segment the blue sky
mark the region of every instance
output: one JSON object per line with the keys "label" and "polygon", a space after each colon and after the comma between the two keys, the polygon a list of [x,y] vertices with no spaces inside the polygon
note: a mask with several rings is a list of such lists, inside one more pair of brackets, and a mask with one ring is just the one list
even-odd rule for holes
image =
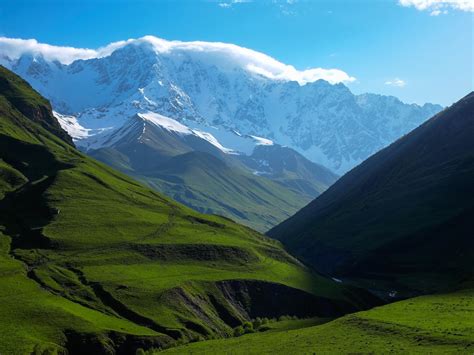
{"label": "blue sky", "polygon": [[[240,0],[204,1],[114,1],[108,0],[84,1],[51,1],[0,0],[0,35],[13,38],[35,38],[40,42],[64,46],[96,48],[114,41],[140,37],[148,34],[171,40],[195,40],[229,42],[263,52],[298,69],[317,67],[341,69],[358,80],[347,85],[356,93],[370,92],[394,95],[407,102],[433,102],[448,105],[473,90],[473,13],[449,6],[439,7],[401,6],[398,0],[340,0],[324,1],[278,0],[244,1]],[[420,0],[401,0],[416,5]]]}

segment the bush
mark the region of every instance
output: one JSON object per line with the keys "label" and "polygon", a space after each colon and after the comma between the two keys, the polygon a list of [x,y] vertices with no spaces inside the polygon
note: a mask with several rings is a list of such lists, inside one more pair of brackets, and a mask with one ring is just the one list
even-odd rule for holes
{"label": "bush", "polygon": [[245,333],[250,333],[254,331],[253,324],[252,322],[245,322],[243,325],[243,326]]}
{"label": "bush", "polygon": [[257,317],[253,322],[253,327],[256,331],[257,330],[261,327],[263,323],[261,318],[259,317]]}
{"label": "bush", "polygon": [[244,328],[241,326],[239,326],[234,329],[234,336],[236,336],[237,337],[242,335],[245,334]]}

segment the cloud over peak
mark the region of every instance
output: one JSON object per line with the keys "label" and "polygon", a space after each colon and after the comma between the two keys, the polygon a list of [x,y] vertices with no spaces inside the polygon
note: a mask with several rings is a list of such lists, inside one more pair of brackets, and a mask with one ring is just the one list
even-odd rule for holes
{"label": "cloud over peak", "polygon": [[12,59],[16,59],[25,54],[40,55],[50,61],[56,60],[64,64],[69,64],[78,59],[87,59],[104,57],[109,55],[118,49],[128,45],[149,43],[156,53],[165,55],[186,54],[211,63],[222,69],[239,67],[248,71],[274,80],[295,81],[302,85],[322,79],[334,84],[342,82],[351,82],[356,79],[340,69],[311,68],[304,70],[298,70],[294,66],[283,63],[263,53],[228,43],[194,41],[190,42],[170,41],[151,36],[112,43],[106,46],[95,49],[80,48],[56,46],[40,43],[34,39],[19,39],[0,37],[0,53]]}

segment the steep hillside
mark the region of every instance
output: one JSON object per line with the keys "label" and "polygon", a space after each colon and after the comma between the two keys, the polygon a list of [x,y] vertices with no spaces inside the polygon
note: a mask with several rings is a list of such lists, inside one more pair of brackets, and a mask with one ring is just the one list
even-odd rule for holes
{"label": "steep hillside", "polygon": [[373,156],[338,180],[331,188],[288,220],[270,231],[269,235],[281,241],[292,251],[318,270],[347,281],[351,281],[396,297],[455,288],[467,280],[472,280],[474,272],[474,234],[474,93],[471,93],[449,108],[440,113],[407,135]]}
{"label": "steep hillside", "polygon": [[[236,154],[223,146],[211,135],[196,129],[191,129],[172,119],[159,115],[149,113],[135,115],[122,127],[97,141],[91,140],[86,152],[91,156],[145,183],[172,198],[200,212],[223,215],[262,232],[266,231],[284,220],[315,198],[335,181],[337,176],[328,170],[309,161],[292,149],[280,147],[276,145],[266,146],[256,145],[254,153],[250,156]],[[255,141],[250,136],[240,140]]]}
{"label": "steep hillside", "polygon": [[[221,217],[202,215],[176,203],[80,153],[71,145],[63,132],[56,130],[51,111],[41,117],[25,116],[30,112],[37,112],[45,101],[25,82],[0,66],[1,89],[0,94],[0,227],[0,353],[11,354],[65,352],[72,353],[134,353],[137,348],[164,347],[195,339],[226,336],[233,333],[233,328],[255,317],[277,317],[283,314],[301,316],[334,317],[366,306],[375,300],[363,292],[343,286],[311,272],[283,250],[279,243]],[[28,111],[17,108],[18,96],[27,103]]]}
{"label": "steep hillside", "polygon": [[55,110],[63,114],[76,115],[79,124],[86,128],[75,137],[78,141],[90,135],[100,135],[108,127],[120,128],[124,121],[135,114],[150,111],[187,123],[197,123],[209,127],[217,127],[225,137],[217,137],[224,146],[236,150],[230,132],[267,138],[296,150],[312,161],[324,165],[339,174],[344,173],[399,137],[408,132],[442,109],[439,105],[428,104],[422,105],[406,104],[393,97],[374,95],[355,95],[343,84],[355,79],[338,70],[312,69],[300,72],[259,52],[225,43],[168,41],[150,36],[114,44],[98,58],[62,63],[43,57],[41,53],[32,53],[25,40],[25,48],[21,48],[21,40],[11,58],[1,58],[14,71],[26,79],[40,92],[52,102]]}

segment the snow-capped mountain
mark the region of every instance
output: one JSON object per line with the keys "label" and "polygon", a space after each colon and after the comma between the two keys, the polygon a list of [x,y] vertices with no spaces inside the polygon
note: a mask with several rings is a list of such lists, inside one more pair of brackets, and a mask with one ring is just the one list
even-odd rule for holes
{"label": "snow-capped mountain", "polygon": [[300,72],[263,54],[232,45],[219,43],[167,41],[148,36],[143,38],[110,45],[92,58],[61,62],[41,52],[21,53],[15,58],[3,55],[1,62],[26,79],[41,93],[52,101],[53,107],[62,117],[73,116],[60,120],[79,146],[106,144],[105,136],[118,129],[137,114],[156,114],[179,123],[191,134],[205,135],[230,153],[239,152],[250,154],[256,142],[250,136],[261,137],[295,149],[311,160],[327,166],[339,173],[345,172],[383,147],[411,130],[442,109],[439,105],[426,104],[422,106],[405,104],[395,98],[370,94],[355,96],[342,82],[354,79],[339,70],[312,69]]}

